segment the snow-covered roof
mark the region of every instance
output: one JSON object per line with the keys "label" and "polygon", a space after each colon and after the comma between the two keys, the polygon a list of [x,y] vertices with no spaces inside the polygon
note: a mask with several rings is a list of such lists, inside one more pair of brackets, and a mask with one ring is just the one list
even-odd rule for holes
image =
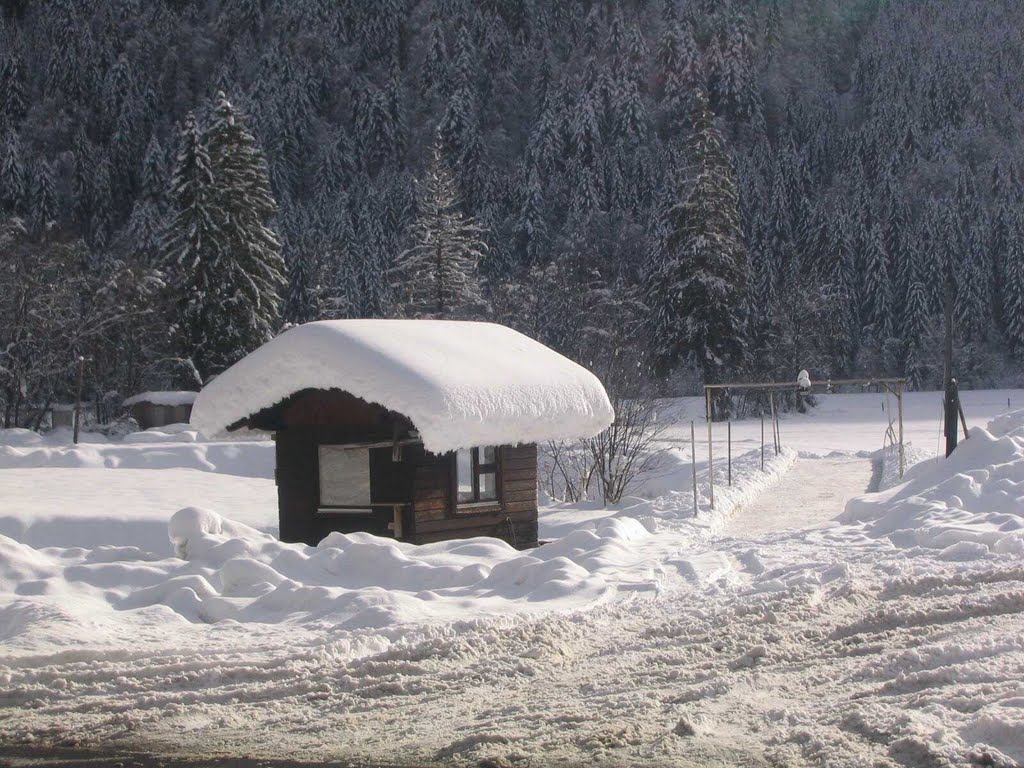
{"label": "snow-covered roof", "polygon": [[175,406],[191,404],[196,400],[198,393],[193,391],[148,391],[129,397],[123,401],[123,407],[129,407],[142,403],[150,403],[163,406]]}
{"label": "snow-covered roof", "polygon": [[315,322],[292,328],[242,359],[207,385],[196,400],[190,422],[210,436],[304,389],[339,389],[408,417],[417,429],[426,449],[438,453],[474,446],[525,443],[593,436],[608,426],[615,415],[601,382],[589,371],[547,347],[507,327],[491,323],[431,320],[341,320]]}

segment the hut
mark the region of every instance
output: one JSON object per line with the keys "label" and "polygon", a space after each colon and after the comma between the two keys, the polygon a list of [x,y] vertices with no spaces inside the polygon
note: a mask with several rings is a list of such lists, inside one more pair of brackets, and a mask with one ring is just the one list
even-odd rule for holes
{"label": "hut", "polygon": [[589,371],[541,344],[507,327],[489,323],[431,320],[342,320],[316,322],[294,327],[253,352],[209,383],[199,394],[192,413],[192,424],[208,436],[244,428],[271,431],[276,442],[276,472],[281,540],[315,544],[329,533],[365,531],[414,543],[478,536],[497,536],[522,549],[537,544],[537,442],[591,436],[608,426],[614,415],[603,386]]}
{"label": "hut", "polygon": [[125,399],[123,405],[143,430],[172,424],[189,422],[193,405],[198,393],[191,391],[149,391]]}

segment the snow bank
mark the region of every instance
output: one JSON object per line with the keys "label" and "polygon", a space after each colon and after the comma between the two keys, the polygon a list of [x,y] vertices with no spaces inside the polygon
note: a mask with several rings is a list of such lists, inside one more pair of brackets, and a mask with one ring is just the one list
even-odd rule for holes
{"label": "snow bank", "polygon": [[472,446],[524,443],[592,436],[608,426],[614,415],[603,386],[589,371],[539,343],[506,327],[489,323],[423,320],[341,320],[316,322],[294,327],[244,358],[206,386],[195,402],[190,422],[211,437],[252,414],[306,388],[340,389],[409,417],[419,432],[427,450],[439,453]]}
{"label": "snow bank", "polygon": [[987,431],[992,435],[996,437],[1011,436],[1024,438],[1024,409],[1018,409],[997,416],[988,424]]}
{"label": "snow bank", "polygon": [[[898,446],[892,445],[881,449],[877,455],[881,468],[877,491],[884,491],[903,483],[905,479],[900,477],[899,469],[900,465]],[[904,445],[904,473],[912,467],[923,462],[933,462],[940,461],[941,457],[936,455],[933,450],[925,450],[909,442]]]}
{"label": "snow bank", "polygon": [[440,619],[468,619],[544,610],[572,610],[592,604],[615,589],[602,572],[616,565],[616,554],[650,533],[633,521],[607,521],[590,531],[523,553],[496,539],[476,538],[418,546],[365,534],[331,534],[316,547],[280,542],[274,537],[201,508],[191,507],[178,511],[166,527],[178,558],[160,559],[135,547],[113,547],[37,550],[0,535],[0,590],[26,592],[25,583],[39,583],[45,594],[66,595],[74,592],[116,611],[166,608],[190,622],[325,623],[346,629],[387,627]]}
{"label": "snow bank", "polygon": [[851,499],[840,519],[844,523],[860,523],[869,536],[888,539],[898,547],[923,547],[942,550],[941,558],[952,560],[972,560],[994,553],[1024,553],[1024,436],[1019,429],[1020,417],[1007,414],[990,424],[989,429],[973,428],[950,457],[934,461],[921,462],[907,470],[904,483],[884,492]]}
{"label": "snow bank", "polygon": [[125,399],[122,405],[127,408],[140,403],[149,403],[162,406],[180,406],[194,403],[198,393],[193,391],[147,391]]}
{"label": "snow bank", "polygon": [[[764,470],[762,470],[760,450],[747,451],[733,457],[733,484],[729,486],[724,457],[716,456],[714,493],[715,505],[711,508],[711,486],[706,465],[698,468],[698,510],[694,523],[717,533],[738,507],[744,505],[779,481],[792,466],[797,457],[797,451],[784,448],[777,454],[772,450],[765,458]],[[645,517],[652,516],[662,520],[674,518],[694,518],[692,468],[687,450],[671,449],[665,452],[658,471],[638,482],[635,496],[623,500],[623,514]],[[639,499],[650,500],[647,504]]]}
{"label": "snow bank", "polygon": [[274,445],[270,440],[258,440],[205,442],[196,431],[175,425],[129,434],[119,442],[100,435],[85,434],[77,446],[72,443],[70,432],[60,430],[42,435],[23,429],[0,430],[0,468],[108,468],[131,469],[188,469],[258,478],[272,478],[275,464]]}
{"label": "snow bank", "polygon": [[147,469],[50,468],[42,469],[0,469],[0,533],[35,547],[79,547],[92,548],[108,545],[129,546],[168,556],[172,551],[167,534],[168,519],[173,510],[190,505],[231,510],[232,519],[260,531],[276,533],[278,524],[276,488],[272,479],[243,477],[191,469]]}

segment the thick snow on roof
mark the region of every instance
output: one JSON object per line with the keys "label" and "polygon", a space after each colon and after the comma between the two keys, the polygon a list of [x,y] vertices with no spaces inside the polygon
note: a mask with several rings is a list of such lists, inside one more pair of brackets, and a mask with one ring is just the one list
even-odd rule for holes
{"label": "thick snow on roof", "polygon": [[524,443],[592,436],[608,426],[614,414],[603,386],[591,372],[543,345],[507,327],[491,323],[430,320],[341,320],[316,322],[295,327],[256,350],[209,383],[196,399],[190,422],[207,435],[219,433],[231,425],[306,388],[339,389],[407,416],[418,430],[426,449],[438,453],[473,446]]}
{"label": "thick snow on roof", "polygon": [[155,405],[166,406],[175,406],[191,404],[195,401],[198,393],[191,391],[150,391],[135,395],[124,400],[123,407],[130,407],[137,404],[144,403],[151,403]]}

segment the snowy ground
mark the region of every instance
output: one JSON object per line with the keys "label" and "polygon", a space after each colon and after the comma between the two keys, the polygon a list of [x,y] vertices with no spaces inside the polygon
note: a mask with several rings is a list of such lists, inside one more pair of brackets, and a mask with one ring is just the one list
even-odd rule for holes
{"label": "snowy ground", "polygon": [[[92,446],[81,454],[49,444],[0,447],[0,483],[0,677],[0,744],[140,748],[166,753],[243,754],[299,759],[339,758],[409,764],[495,760],[513,764],[927,766],[1020,764],[1024,758],[1024,435],[1020,417],[980,430],[947,463],[931,460],[938,429],[938,395],[908,395],[905,425],[918,463],[903,485],[844,504],[847,498],[892,475],[892,463],[872,464],[888,420],[879,395],[829,396],[814,414],[783,419],[784,453],[759,470],[760,423],[734,423],[734,488],[724,488],[724,443],[716,445],[716,510],[707,507],[706,445],[697,445],[702,514],[691,520],[688,413],[698,413],[698,401],[680,401],[663,474],[615,509],[554,506],[543,511],[542,534],[552,544],[519,554],[490,539],[418,548],[366,537],[338,537],[316,549],[283,545],[253,528],[273,530],[273,482],[218,473],[217,460],[192,470],[25,469],[32,466],[133,466],[167,459],[172,443]],[[1010,405],[1024,407],[1024,391],[965,393],[967,419],[981,426]],[[173,545],[154,532],[185,504],[219,510],[230,519],[196,509],[177,514],[171,526]],[[222,450],[221,444],[193,443],[186,467]],[[231,444],[241,465],[269,446]],[[79,541],[60,540],[60,527],[82,531]],[[108,539],[88,522],[106,520]]]}

